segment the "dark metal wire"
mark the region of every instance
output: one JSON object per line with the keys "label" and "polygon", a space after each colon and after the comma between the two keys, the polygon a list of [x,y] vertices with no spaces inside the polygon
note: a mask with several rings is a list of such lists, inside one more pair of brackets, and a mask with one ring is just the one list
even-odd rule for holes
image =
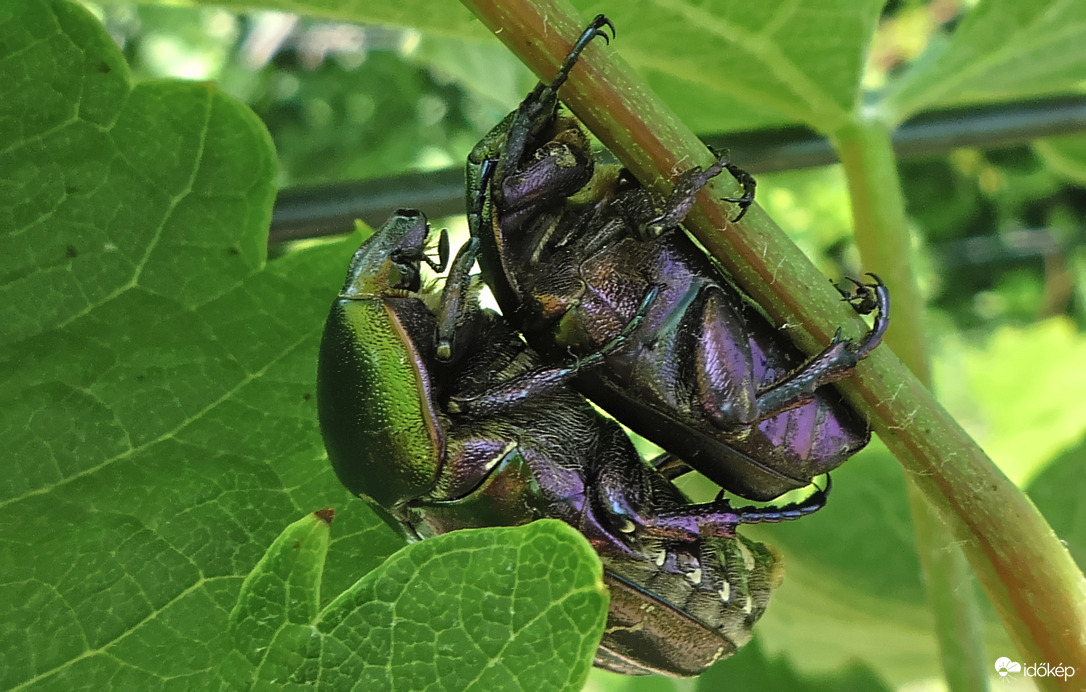
{"label": "dark metal wire", "polygon": [[[458,167],[429,172],[411,172],[384,178],[281,190],[274,208],[269,240],[270,244],[351,232],[355,218],[377,227],[396,209],[406,207],[423,209],[433,218],[464,212],[463,168]],[[996,149],[1020,145],[1044,137],[1086,132],[1086,97],[1074,96],[925,113],[906,122],[894,133],[893,142],[899,159],[941,155],[954,148],[969,147]],[[730,149],[730,158],[752,174],[827,165],[838,161],[829,140],[802,126],[770,130],[741,132],[704,136],[706,143],[718,149]]]}

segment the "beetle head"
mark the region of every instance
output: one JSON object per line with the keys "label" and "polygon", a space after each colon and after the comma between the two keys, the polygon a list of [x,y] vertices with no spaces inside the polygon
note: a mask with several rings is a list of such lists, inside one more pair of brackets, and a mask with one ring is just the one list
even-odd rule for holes
{"label": "beetle head", "polygon": [[425,252],[430,229],[425,215],[419,210],[401,209],[393,213],[389,220],[358,248],[352,259],[346,281],[339,295],[344,298],[358,298],[395,291],[418,293],[421,284],[420,263],[425,262],[436,272],[443,272],[449,259],[449,242],[446,230],[441,231],[438,243],[438,260],[431,259]]}

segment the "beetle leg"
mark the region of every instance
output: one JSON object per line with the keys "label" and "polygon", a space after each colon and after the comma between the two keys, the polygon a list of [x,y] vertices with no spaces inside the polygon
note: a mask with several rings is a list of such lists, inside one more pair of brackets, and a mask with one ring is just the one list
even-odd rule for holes
{"label": "beetle leg", "polygon": [[756,185],[756,180],[750,173],[734,164],[726,161],[727,150],[721,152],[710,146],[709,150],[723,162],[724,168],[738,181],[744,193],[738,198],[734,197],[721,198],[722,200],[738,205],[739,213],[731,222],[736,223],[740,221],[754,201]]}
{"label": "beetle leg", "polygon": [[566,386],[572,378],[582,371],[599,365],[610,355],[625,346],[629,338],[641,325],[650,306],[659,293],[660,286],[652,286],[646,293],[634,317],[625,326],[617,336],[600,349],[568,366],[538,368],[511,379],[479,395],[468,397],[452,397],[447,406],[448,411],[455,414],[467,413],[479,417],[495,416],[532,398],[552,393],[558,387]]}
{"label": "beetle leg", "polygon": [[868,273],[875,283],[865,284],[855,279],[848,278],[855,286],[855,292],[841,291],[845,298],[859,313],[864,315],[875,312],[875,319],[874,326],[862,340],[856,350],[860,358],[864,357],[881,342],[882,337],[889,325],[890,313],[890,300],[888,290],[882,280],[876,274]]}
{"label": "beetle leg", "polygon": [[[603,14],[595,17],[572,47],[555,77],[549,84],[540,83],[520,104],[513,119],[509,123],[504,142],[494,141],[486,145],[494,150],[489,158],[497,158],[499,169],[496,180],[504,180],[507,170],[519,169],[529,145],[557,117],[558,103],[557,92],[567,79],[583,51],[594,38],[601,37],[610,41],[603,27],[609,27],[614,35],[614,26]],[[482,154],[472,151],[477,158]]]}
{"label": "beetle leg", "polygon": [[687,504],[673,491],[663,476],[645,466],[630,468],[628,464],[612,464],[600,470],[595,486],[599,502],[622,532],[686,542],[697,541],[707,536],[723,538],[734,537],[737,527],[744,524],[774,523],[799,519],[824,508],[831,486],[828,475],[825,489],[820,488],[802,501],[781,506],[747,507],[734,508],[722,496],[709,503]]}
{"label": "beetle leg", "polygon": [[752,355],[749,342],[745,337],[747,327],[742,315],[719,286],[705,286],[700,291],[696,302],[686,309],[681,333],[690,335],[680,347],[689,354],[689,361],[694,364],[693,377],[695,404],[715,426],[723,430],[737,430],[759,419],[756,385],[751,373]]}
{"label": "beetle leg", "polygon": [[722,158],[706,169],[696,166],[685,171],[677,178],[671,191],[657,215],[638,225],[638,236],[644,240],[655,239],[667,231],[677,227],[683,220],[693,206],[697,194],[709,181],[723,170],[726,161]]}
{"label": "beetle leg", "polygon": [[725,169],[729,171],[736,179],[743,189],[743,194],[739,197],[729,197],[723,198],[723,201],[734,203],[739,207],[739,213],[732,221],[732,223],[737,223],[744,217],[754,200],[756,184],[756,180],[753,176],[743,169],[730,163],[725,163]]}
{"label": "beetle leg", "polygon": [[[475,194],[467,216],[470,234],[470,238],[459,250],[448,273],[437,312],[436,345],[436,356],[439,361],[447,362],[451,359],[453,351],[453,338],[464,318],[464,311],[467,304],[467,293],[471,284],[470,273],[479,253],[482,233],[481,229],[486,198],[486,193],[495,170],[495,161],[485,159],[478,167]],[[474,171],[469,165],[469,175]]]}
{"label": "beetle leg", "polygon": [[779,506],[768,505],[763,507],[751,506],[732,508],[726,499],[719,498],[712,503],[692,504],[682,508],[663,511],[654,516],[642,518],[645,534],[682,540],[682,536],[692,536],[691,531],[696,528],[698,532],[692,540],[708,535],[716,537],[734,537],[736,529],[742,524],[775,523],[799,519],[814,513],[825,507],[832,484],[828,475],[825,489],[818,488],[814,493],[801,501]]}
{"label": "beetle leg", "polygon": [[449,270],[442,293],[436,317],[436,359],[442,362],[449,362],[452,358],[454,346],[453,340],[465,318],[466,307],[472,303],[469,294],[471,283],[470,271],[476,260],[479,247],[479,239],[472,237],[459,250]]}
{"label": "beetle leg", "polygon": [[714,177],[724,170],[728,170],[743,187],[743,196],[736,198],[730,197],[723,200],[739,205],[740,212],[732,222],[738,222],[745,214],[754,199],[756,181],[750,174],[727,160],[726,155],[722,155],[710,168],[702,170],[700,166],[696,166],[683,172],[677,179],[660,212],[654,217],[644,221],[638,225],[638,235],[644,240],[653,239],[678,226],[685,218],[694,204],[697,193]]}
{"label": "beetle leg", "polygon": [[738,508],[734,511],[740,516],[740,523],[744,524],[767,523],[777,523],[801,518],[822,509],[826,504],[832,485],[831,477],[826,474],[826,488],[816,488],[815,492],[801,501],[781,506],[769,506],[759,507],[751,506]]}
{"label": "beetle leg", "polygon": [[[503,200],[503,217],[515,216],[518,211],[536,209],[560,204],[585,186],[592,178],[595,163],[586,136],[578,124],[559,131],[554,138],[534,151],[532,159],[514,171],[509,171],[506,177],[500,180],[501,195]],[[569,120],[559,120],[558,127]]]}
{"label": "beetle leg", "polygon": [[[550,88],[556,92],[565,81],[585,47],[596,37],[602,37],[608,45],[610,40],[617,35],[613,24],[604,14],[597,14],[586,28],[567,56]],[[604,27],[611,28],[610,38],[603,29]]]}
{"label": "beetle leg", "polygon": [[806,364],[779,381],[758,392],[758,421],[810,401],[819,387],[848,377],[853,373],[857,364],[879,344],[889,324],[889,314],[890,302],[888,289],[878,276],[872,275],[876,283],[863,285],[864,291],[856,293],[862,309],[871,301],[867,295],[867,288],[873,290],[877,312],[872,329],[858,342],[842,338],[839,328],[830,345]]}

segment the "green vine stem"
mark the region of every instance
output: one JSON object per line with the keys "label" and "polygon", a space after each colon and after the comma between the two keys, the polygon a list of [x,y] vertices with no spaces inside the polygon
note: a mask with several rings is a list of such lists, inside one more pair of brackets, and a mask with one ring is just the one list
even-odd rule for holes
{"label": "green vine stem", "polygon": [[[1031,502],[996,467],[888,347],[878,348],[840,388],[867,417],[961,546],[1023,658],[1086,669],[1086,583],[1072,559]],[[798,345],[812,354],[830,340],[835,325],[844,324],[846,336],[859,337],[864,327],[826,280],[762,210],[753,207],[741,224],[730,223],[734,208],[718,199],[738,193],[734,181],[720,178],[699,196],[698,204],[686,221],[691,230],[757,302],[788,330]],[[612,152],[642,180],[663,193],[676,173],[694,164],[709,165],[712,155],[618,56],[599,41],[589,46],[561,97]],[[552,76],[585,22],[568,3],[559,1],[464,0],[465,4],[537,75]]]}
{"label": "green vine stem", "polygon": [[[866,110],[854,114],[855,119],[838,130],[833,138],[849,181],[854,230],[864,265],[875,271],[894,288],[894,329],[887,334],[886,342],[922,384],[931,387],[930,356],[925,346],[923,308],[911,259],[911,242],[889,127],[876,119],[865,119]],[[981,692],[988,689],[990,659],[985,658],[980,615],[973,578],[961,550],[913,481],[907,480],[912,518],[935,627],[947,687],[954,692]]]}

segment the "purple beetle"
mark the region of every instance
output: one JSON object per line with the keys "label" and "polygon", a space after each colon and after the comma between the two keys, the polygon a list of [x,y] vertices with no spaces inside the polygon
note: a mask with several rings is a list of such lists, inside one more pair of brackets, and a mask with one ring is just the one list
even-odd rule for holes
{"label": "purple beetle", "polygon": [[[809,360],[680,228],[697,192],[714,176],[727,169],[744,185],[744,196],[733,199],[742,213],[753,200],[754,179],[722,158],[706,170],[696,167],[681,173],[667,199],[654,196],[627,171],[615,165],[597,165],[581,124],[570,115],[560,114],[557,93],[586,45],[612,24],[600,14],[584,31],[551,84],[542,83],[475,147],[468,161],[469,221],[482,273],[506,317],[547,360],[557,362],[597,351],[629,323],[648,289],[660,290],[638,331],[601,366],[581,373],[576,386],[618,420],[680,458],[725,489],[751,499],[767,500],[810,483],[814,477],[829,472],[867,444],[871,433],[864,419],[828,384],[852,375],[858,362],[878,346],[889,322],[889,294],[882,282],[860,283],[846,297],[859,312],[876,312],[874,326],[859,342],[836,337],[823,352]],[[449,299],[442,309],[438,356],[447,356],[468,269],[449,277]]]}

